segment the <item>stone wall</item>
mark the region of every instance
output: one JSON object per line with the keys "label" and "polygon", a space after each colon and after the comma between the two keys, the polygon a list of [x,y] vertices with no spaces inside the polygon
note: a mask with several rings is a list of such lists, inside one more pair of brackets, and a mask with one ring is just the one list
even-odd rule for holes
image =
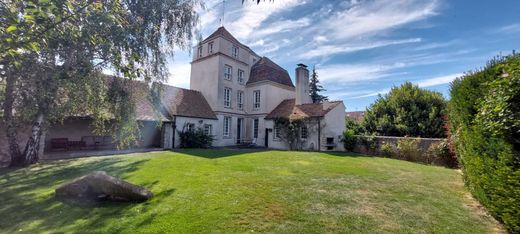
{"label": "stone wall", "polygon": [[[377,136],[356,136],[357,138],[353,152],[370,155],[380,156],[403,160],[449,167],[457,167],[458,163],[454,154],[450,152],[444,138],[423,138],[401,137]],[[418,147],[411,147],[410,144],[403,144],[405,149],[399,149],[398,145],[401,140],[414,140],[418,141]],[[435,150],[429,151],[431,146],[435,144],[439,144],[434,147]],[[406,145],[410,146],[407,149]]]}
{"label": "stone wall", "polygon": [[[353,152],[371,155],[382,155],[381,146],[386,143],[389,143],[397,147],[398,142],[403,139],[414,139],[419,140],[419,148],[422,152],[426,152],[430,146],[430,145],[434,143],[438,143],[445,139],[441,138],[424,138],[402,137],[380,136],[374,136],[375,144],[375,148],[371,148],[366,145],[363,141],[358,139],[354,148]],[[355,136],[361,139],[363,138],[367,139],[371,137],[363,136]]]}

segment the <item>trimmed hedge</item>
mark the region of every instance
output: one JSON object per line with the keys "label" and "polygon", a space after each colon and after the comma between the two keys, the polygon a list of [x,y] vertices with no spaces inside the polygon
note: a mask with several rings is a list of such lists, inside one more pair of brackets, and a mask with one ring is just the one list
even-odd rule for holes
{"label": "trimmed hedge", "polygon": [[512,55],[491,60],[483,69],[468,73],[454,81],[451,86],[451,99],[448,106],[448,111],[452,143],[460,161],[464,174],[464,179],[467,186],[473,194],[488,210],[492,215],[505,224],[512,233],[520,233],[520,146],[519,142],[520,124],[519,108],[520,104],[520,55]]}

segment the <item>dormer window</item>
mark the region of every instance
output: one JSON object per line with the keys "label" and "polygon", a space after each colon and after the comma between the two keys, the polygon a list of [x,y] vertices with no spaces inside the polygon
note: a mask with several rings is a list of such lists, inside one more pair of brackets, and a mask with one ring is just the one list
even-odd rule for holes
{"label": "dormer window", "polygon": [[237,46],[233,46],[232,51],[232,55],[234,58],[238,58],[239,54],[239,48]]}
{"label": "dormer window", "polygon": [[214,46],[213,42],[210,42],[208,45],[208,54],[212,54],[213,52],[213,44]]}
{"label": "dormer window", "polygon": [[203,54],[203,50],[202,46],[199,46],[198,49],[198,58],[201,58]]}

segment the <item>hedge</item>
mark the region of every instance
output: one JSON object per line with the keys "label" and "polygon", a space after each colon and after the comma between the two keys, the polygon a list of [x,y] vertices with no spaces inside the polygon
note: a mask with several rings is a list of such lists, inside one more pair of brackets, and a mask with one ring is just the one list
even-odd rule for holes
{"label": "hedge", "polygon": [[520,233],[520,146],[519,142],[520,126],[519,122],[520,94],[520,55],[512,55],[493,59],[483,68],[477,71],[467,73],[453,82],[450,89],[451,99],[448,105],[448,114],[451,134],[450,139],[457,154],[464,174],[465,183],[474,196],[487,208],[489,212],[506,226],[512,233]]}

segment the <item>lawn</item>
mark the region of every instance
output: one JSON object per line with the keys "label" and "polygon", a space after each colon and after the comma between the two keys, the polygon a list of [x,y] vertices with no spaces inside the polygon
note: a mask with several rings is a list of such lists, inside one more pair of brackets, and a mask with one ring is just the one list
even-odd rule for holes
{"label": "lawn", "polygon": [[[493,219],[483,214],[464,188],[460,173],[455,170],[412,163],[403,161],[344,153],[332,153],[265,151],[261,152],[230,150],[184,150],[179,152],[161,152],[90,158],[54,162],[11,171],[7,169],[0,170],[0,232],[6,233],[23,232],[29,233],[54,232],[153,233],[162,232],[191,233],[196,232],[228,232],[331,233],[481,233],[500,232],[500,228]],[[154,198],[147,202],[139,204],[109,203],[79,206],[58,201],[53,196],[55,188],[64,182],[95,170],[103,170],[110,174],[147,187],[154,193]]]}

